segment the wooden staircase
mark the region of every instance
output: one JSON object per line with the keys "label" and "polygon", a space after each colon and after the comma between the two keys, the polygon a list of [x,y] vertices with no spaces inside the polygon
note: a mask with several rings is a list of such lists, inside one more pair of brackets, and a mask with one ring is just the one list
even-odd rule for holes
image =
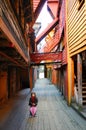
{"label": "wooden staircase", "polygon": [[[82,72],[82,104],[83,106],[86,106],[86,71],[85,70],[83,70],[83,72]],[[84,69],[84,68],[83,68]]]}
{"label": "wooden staircase", "polygon": [[[83,69],[82,76],[82,107],[85,107],[86,109],[86,71],[84,70]],[[76,89],[78,95],[78,83],[76,79],[76,84],[75,82],[76,85]]]}

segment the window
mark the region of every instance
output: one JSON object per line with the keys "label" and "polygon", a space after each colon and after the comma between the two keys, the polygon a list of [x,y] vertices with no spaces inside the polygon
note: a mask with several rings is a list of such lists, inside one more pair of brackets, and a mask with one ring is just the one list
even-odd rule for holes
{"label": "window", "polygon": [[80,10],[85,1],[86,0],[77,0],[79,1],[79,5],[78,10]]}
{"label": "window", "polygon": [[79,0],[80,3],[82,0]]}

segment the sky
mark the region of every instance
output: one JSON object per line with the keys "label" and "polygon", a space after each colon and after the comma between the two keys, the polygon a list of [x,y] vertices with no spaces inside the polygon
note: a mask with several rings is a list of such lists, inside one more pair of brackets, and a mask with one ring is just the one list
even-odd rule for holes
{"label": "sky", "polygon": [[[37,21],[35,22],[41,22],[41,28],[36,37],[40,35],[39,34],[48,26],[48,24],[52,22],[53,20],[51,16],[47,10],[47,2],[46,2],[43,7],[41,11],[39,16],[38,17]],[[42,47],[44,45],[45,41],[45,40],[44,38],[40,43],[40,45],[39,43],[37,47],[39,51],[40,47]]]}
{"label": "sky", "polygon": [[52,18],[47,10],[47,3],[45,3],[39,16],[36,22],[41,22],[41,28],[37,36],[46,28],[48,24],[52,22]]}

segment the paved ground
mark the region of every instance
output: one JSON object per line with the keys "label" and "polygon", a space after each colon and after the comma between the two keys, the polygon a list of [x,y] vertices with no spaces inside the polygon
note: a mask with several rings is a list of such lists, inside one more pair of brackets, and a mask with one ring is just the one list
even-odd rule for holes
{"label": "paved ground", "polygon": [[70,107],[68,107],[65,101],[62,97],[59,92],[55,87],[55,86],[50,83],[47,79],[38,79],[33,90],[34,91],[36,92],[39,100],[38,106],[37,117],[31,118],[29,118],[29,110],[28,102],[30,94],[30,90],[28,89],[23,90],[18,93],[13,99],[9,100],[9,102],[0,107],[0,130],[86,130],[86,120],[85,120],[79,115]]}

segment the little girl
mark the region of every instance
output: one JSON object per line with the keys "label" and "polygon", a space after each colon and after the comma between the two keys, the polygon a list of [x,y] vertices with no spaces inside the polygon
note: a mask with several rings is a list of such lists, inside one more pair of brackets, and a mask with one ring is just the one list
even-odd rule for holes
{"label": "little girl", "polygon": [[31,96],[29,100],[30,111],[30,115],[33,116],[35,116],[37,111],[37,107],[36,107],[38,103],[38,97],[37,99],[36,94],[37,93],[33,92],[32,91]]}

